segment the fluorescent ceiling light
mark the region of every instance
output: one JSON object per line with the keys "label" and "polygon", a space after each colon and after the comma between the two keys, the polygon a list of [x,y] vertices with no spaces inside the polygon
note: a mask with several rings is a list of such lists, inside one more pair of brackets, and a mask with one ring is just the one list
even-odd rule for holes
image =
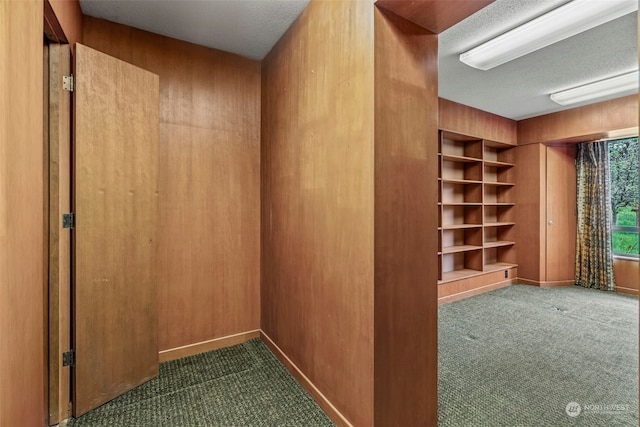
{"label": "fluorescent ceiling light", "polygon": [[472,67],[483,70],[488,70],[532,52],[590,29],[635,11],[638,9],[638,0],[574,0],[507,32],[460,55],[460,61]]}
{"label": "fluorescent ceiling light", "polygon": [[563,106],[587,101],[605,97],[610,95],[621,94],[625,92],[637,92],[639,85],[639,73],[636,69],[636,71],[624,74],[578,87],[551,94],[550,96],[553,101]]}

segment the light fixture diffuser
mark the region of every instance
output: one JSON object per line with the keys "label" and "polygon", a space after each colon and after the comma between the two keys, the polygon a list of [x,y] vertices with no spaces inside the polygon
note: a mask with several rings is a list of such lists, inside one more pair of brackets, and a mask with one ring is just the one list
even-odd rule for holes
{"label": "light fixture diffuser", "polygon": [[551,99],[555,102],[564,106],[602,98],[612,95],[621,94],[634,91],[637,92],[639,85],[639,73],[636,69],[636,71],[620,75],[574,88],[558,92],[550,95]]}
{"label": "light fixture diffuser", "polygon": [[472,67],[482,70],[488,70],[555,43],[635,11],[638,9],[638,0],[574,0],[507,32],[472,49],[460,55],[460,61]]}

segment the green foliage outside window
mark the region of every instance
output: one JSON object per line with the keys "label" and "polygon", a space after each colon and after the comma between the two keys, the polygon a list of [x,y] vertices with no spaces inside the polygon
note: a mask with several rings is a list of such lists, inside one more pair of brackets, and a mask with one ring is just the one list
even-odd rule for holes
{"label": "green foliage outside window", "polygon": [[613,250],[615,254],[624,255],[638,256],[639,252],[638,221],[639,193],[640,183],[639,174],[640,176],[638,137],[609,141],[609,150],[611,174],[611,199],[614,224],[614,229],[612,237]]}
{"label": "green foliage outside window", "polygon": [[[613,251],[617,254],[638,255],[639,253],[639,243],[638,232],[615,230],[612,234]],[[633,212],[628,208],[624,207],[619,209],[615,226],[635,226],[636,224],[637,212]]]}

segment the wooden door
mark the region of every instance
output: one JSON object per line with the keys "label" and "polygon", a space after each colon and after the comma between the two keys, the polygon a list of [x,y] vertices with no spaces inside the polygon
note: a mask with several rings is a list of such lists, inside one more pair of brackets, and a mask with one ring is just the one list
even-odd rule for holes
{"label": "wooden door", "polygon": [[69,417],[70,387],[71,376],[69,367],[63,365],[63,354],[71,349],[71,230],[63,228],[62,215],[71,211],[71,93],[63,88],[63,76],[71,75],[71,57],[69,45],[51,43],[46,50],[48,70],[45,82],[48,96],[45,102],[47,112],[45,139],[48,143],[45,148],[45,153],[48,157],[48,198],[48,250],[49,316],[49,424],[54,425]]}
{"label": "wooden door", "polygon": [[546,162],[547,188],[546,192],[547,204],[546,221],[546,285],[564,285],[574,283],[575,271],[576,211],[576,176],[575,159],[576,149],[575,145],[566,145],[548,146],[546,150]]}
{"label": "wooden door", "polygon": [[73,378],[73,414],[78,416],[106,402],[157,375],[158,370],[157,319],[157,296],[155,272],[155,234],[157,187],[157,159],[159,124],[159,79],[156,75],[77,43],[75,50],[75,104],[74,207],[75,214],[74,251],[74,345],[76,360]]}

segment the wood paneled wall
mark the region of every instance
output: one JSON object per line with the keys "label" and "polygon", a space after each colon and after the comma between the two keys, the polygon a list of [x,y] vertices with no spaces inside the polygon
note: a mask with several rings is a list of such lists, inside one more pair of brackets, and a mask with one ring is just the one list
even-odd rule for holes
{"label": "wood paneled wall", "polygon": [[262,330],[353,425],[368,426],[373,424],[373,195],[373,102],[373,6],[370,2],[350,1],[331,2],[312,0],[306,9],[263,61],[262,102]]}
{"label": "wood paneled wall", "polygon": [[260,318],[260,62],[85,16],[83,38],[86,45],[160,75],[160,118],[158,236],[157,266],[159,322],[159,350],[165,350],[258,329]]}
{"label": "wood paneled wall", "polygon": [[550,144],[546,148],[546,158],[545,167],[546,171],[545,206],[544,218],[541,222],[541,233],[546,245],[546,258],[545,275],[541,286],[560,286],[575,283],[576,232],[577,228],[577,193],[575,160],[576,156],[576,146],[572,144]]}
{"label": "wood paneled wall", "polygon": [[45,240],[48,254],[48,280],[49,358],[48,362],[49,372],[49,424],[54,425],[69,417],[70,386],[71,376],[69,367],[63,367],[63,354],[71,348],[71,231],[63,228],[61,220],[63,214],[71,211],[71,93],[62,88],[62,76],[71,74],[71,51],[68,44],[52,44],[48,45],[48,81],[45,81],[45,91],[49,93],[45,109],[48,113],[48,132],[45,128],[45,140],[48,140],[48,153],[45,148],[45,158],[48,154],[48,172],[44,178],[48,179],[49,225],[48,240]]}
{"label": "wood paneled wall", "polygon": [[43,0],[48,3],[49,3],[66,38],[68,44],[72,46],[75,42],[82,42],[82,25],[83,17],[79,2],[78,0]]}
{"label": "wood paneled wall", "polygon": [[446,130],[479,138],[515,145],[517,144],[517,122],[513,120],[445,99],[439,98],[439,125],[440,129]]}
{"label": "wood paneled wall", "polygon": [[546,243],[545,238],[546,222],[546,147],[541,143],[516,147],[515,172],[516,215],[514,228],[517,251],[518,277],[536,282],[546,279]]}
{"label": "wood paneled wall", "polygon": [[518,131],[518,145],[534,143],[565,142],[580,142],[602,138],[621,136],[637,133],[638,121],[638,98],[635,94],[630,96],[536,117],[519,121],[517,125]]}
{"label": "wood paneled wall", "polygon": [[640,286],[640,263],[636,260],[632,260],[617,258],[614,261],[614,270],[616,285],[616,290],[619,292],[628,293],[638,295]]}
{"label": "wood paneled wall", "polygon": [[43,426],[46,420],[45,387],[46,365],[45,306],[46,296],[44,280],[44,247],[43,95],[43,6],[40,1],[2,1],[0,3],[0,122],[0,426]]}
{"label": "wood paneled wall", "polygon": [[375,426],[433,426],[437,424],[437,284],[438,218],[437,209],[438,156],[437,35],[389,12],[376,9],[375,14],[375,331]]}
{"label": "wood paneled wall", "polygon": [[[546,233],[548,228],[546,220],[547,204],[552,202],[547,200],[547,171],[546,144],[576,143],[601,138],[633,135],[638,133],[638,97],[634,95],[523,120],[517,122],[518,137],[516,177],[516,240],[520,246],[527,245],[527,251],[518,251],[519,277],[540,284],[549,280],[546,269],[547,255],[547,244]],[[635,277],[626,278],[628,269],[618,268],[624,283]],[[564,238],[571,240],[575,234],[568,233]],[[531,255],[540,254],[539,258]]]}
{"label": "wood paneled wall", "polygon": [[493,2],[495,0],[379,0],[375,3],[380,7],[386,9],[434,33],[439,33],[454,25]]}

